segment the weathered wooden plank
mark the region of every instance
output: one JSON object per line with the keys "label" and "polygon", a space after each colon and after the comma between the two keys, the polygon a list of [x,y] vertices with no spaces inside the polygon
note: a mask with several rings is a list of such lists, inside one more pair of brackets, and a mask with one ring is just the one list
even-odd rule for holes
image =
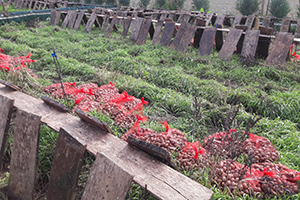
{"label": "weathered wooden plank", "polygon": [[281,24],[280,32],[289,32],[290,31],[291,23],[291,18],[289,17],[284,17],[282,21],[282,26]]}
{"label": "weathered wooden plank", "polygon": [[71,14],[72,11],[70,10],[68,10],[67,14],[61,26],[62,28],[66,28],[69,22],[69,21]]}
{"label": "weathered wooden plank", "polygon": [[196,27],[192,25],[188,25],[188,27],[184,33],[184,34],[179,44],[176,49],[177,50],[183,52],[181,53],[186,53],[187,51],[187,49],[191,41],[191,40],[194,36],[196,29]]}
{"label": "weathered wooden plank", "polygon": [[168,47],[171,41],[173,34],[175,26],[175,22],[166,22],[165,25],[165,27],[162,34],[160,42],[160,45]]}
{"label": "weathered wooden plank", "polygon": [[200,44],[200,42],[204,29],[200,28],[197,28],[195,32],[193,46],[195,48],[199,48]]}
{"label": "weathered wooden plank", "polygon": [[214,26],[218,26],[216,27],[221,28],[224,26],[224,22],[226,15],[218,15],[214,24]]}
{"label": "weathered wooden plank", "polygon": [[72,138],[72,133],[68,130],[64,128],[60,128],[59,134],[56,145],[55,154],[53,160],[50,178],[48,191],[47,200],[75,200],[75,193],[76,185],[79,174],[83,161],[84,154],[86,146],[77,141],[73,136]]}
{"label": "weathered wooden plank", "polygon": [[220,51],[222,47],[224,42],[223,41],[223,32],[221,31],[217,31],[216,34],[215,38],[216,48],[217,51]]}
{"label": "weathered wooden plank", "polygon": [[134,177],[130,174],[104,155],[98,152],[95,162],[93,166],[82,197],[82,200],[101,199],[125,199],[126,196],[131,186],[132,181]]}
{"label": "weathered wooden plank", "polygon": [[141,28],[139,32],[139,34],[136,41],[136,44],[144,44],[148,35],[149,30],[152,22],[152,19],[150,18],[145,18],[141,26]]}
{"label": "weathered wooden plank", "polygon": [[130,17],[126,17],[128,18],[123,22],[123,31],[121,36],[124,37],[126,37],[132,20],[132,17],[128,16]]}
{"label": "weathered wooden plank", "polygon": [[276,36],[275,40],[272,45],[272,48],[269,55],[265,61],[264,65],[281,64],[285,64],[286,62],[290,47],[292,45],[294,38],[294,37],[291,33],[283,32],[279,32]]}
{"label": "weathered wooden plank", "polygon": [[271,23],[271,17],[269,16],[267,16],[263,18],[262,26],[266,27],[270,27]]}
{"label": "weathered wooden plank", "polygon": [[208,26],[211,21],[212,17],[213,17],[213,13],[211,12],[212,13],[208,13],[205,18],[206,24],[204,25]]}
{"label": "weathered wooden plank", "polygon": [[98,152],[104,153],[111,160],[134,176],[134,180],[138,185],[145,186],[147,183],[147,190],[160,199],[169,200],[175,200],[200,199],[207,200],[212,198],[213,192],[207,188],[176,171],[164,164],[158,161],[149,155],[141,151],[131,147],[125,142],[116,137],[111,134],[106,134],[97,128],[68,113],[63,113],[52,109],[44,104],[43,101],[20,92],[16,91],[14,92],[10,89],[0,84],[0,93],[10,98],[15,99],[14,107],[37,114],[42,116],[42,122],[44,123],[57,132],[62,126],[71,131],[73,137],[83,144],[88,144],[86,149],[94,155]]}
{"label": "weathered wooden plank", "polygon": [[163,13],[163,15],[162,13],[159,19],[159,21],[164,21],[167,17],[168,14],[167,13]]}
{"label": "weathered wooden plank", "polygon": [[235,25],[240,25],[241,20],[243,16],[235,16],[234,22],[233,23],[233,27],[237,26]]}
{"label": "weathered wooden plank", "polygon": [[157,45],[159,41],[160,37],[163,24],[163,23],[162,21],[158,21],[156,24],[155,30],[152,42],[152,45]]}
{"label": "weathered wooden plank", "polygon": [[60,10],[56,10],[56,16],[55,14],[54,24],[52,24],[58,26],[61,18],[61,11]]}
{"label": "weathered wooden plank", "polygon": [[132,30],[130,36],[130,40],[136,41],[138,37],[142,24],[144,20],[143,18],[137,17],[132,24]]}
{"label": "weathered wooden plank", "polygon": [[6,138],[7,140],[7,132],[9,127],[10,119],[12,111],[14,100],[0,95],[0,171],[2,168],[2,160],[5,148]]}
{"label": "weathered wooden plank", "polygon": [[97,15],[94,11],[88,20],[86,24],[85,31],[85,32],[89,33],[90,32],[93,25],[97,16]]}
{"label": "weathered wooden plank", "polygon": [[296,38],[300,38],[300,18],[297,22],[297,25],[294,36]]}
{"label": "weathered wooden plank", "polygon": [[38,1],[36,0],[33,7],[33,10],[36,10],[37,8]]}
{"label": "weathered wooden plank", "polygon": [[214,28],[205,28],[202,35],[200,42],[200,46],[199,51],[201,56],[206,56],[210,55],[211,51],[213,47],[214,40],[216,33],[217,29],[213,27]]}
{"label": "weathered wooden plank", "polygon": [[63,104],[50,98],[46,96],[42,96],[41,99],[48,105],[56,109],[57,109],[62,112],[70,112],[69,108]]}
{"label": "weathered wooden plank", "polygon": [[247,30],[245,36],[241,53],[241,57],[244,58],[248,60],[250,60],[254,59],[254,58],[256,51],[257,48],[260,31],[258,30]]}
{"label": "weathered wooden plank", "polygon": [[110,16],[109,15],[105,15],[103,18],[103,22],[101,27],[100,34],[105,34],[105,33],[107,30],[109,22]]}
{"label": "weathered wooden plank", "polygon": [[171,45],[170,44],[170,48],[175,49],[176,49],[180,42],[186,29],[188,28],[188,24],[185,22],[181,23],[181,24],[177,32]]}
{"label": "weathered wooden plank", "polygon": [[56,15],[56,11],[57,10],[53,9],[52,8],[51,13],[49,25],[54,25],[54,23]]}
{"label": "weathered wooden plank", "polygon": [[40,116],[18,109],[16,113],[15,126],[13,143],[11,160],[10,165],[10,173],[8,187],[8,199],[33,199],[34,189],[34,184],[36,180],[36,173],[38,158],[38,152],[39,134],[41,118]]}
{"label": "weathered wooden plank", "polygon": [[71,11],[70,14],[69,21],[67,27],[71,29],[73,29],[75,23],[78,13],[77,11]]}
{"label": "weathered wooden plank", "polygon": [[248,28],[247,30],[251,30],[252,27],[256,18],[255,15],[249,15],[247,18],[247,20],[245,24]]}
{"label": "weathered wooden plank", "polygon": [[236,47],[238,43],[243,31],[239,29],[230,28],[230,30],[227,37],[226,38],[224,44],[221,49],[219,54],[218,57],[219,58],[222,60],[226,61],[230,61]]}
{"label": "weathered wooden plank", "polygon": [[273,33],[273,28],[260,26],[259,29],[261,34],[268,35],[272,35]]}
{"label": "weathered wooden plank", "polygon": [[78,14],[78,16],[74,25],[74,30],[78,30],[83,19],[83,17],[85,13],[85,11],[84,10],[80,10]]}
{"label": "weathered wooden plank", "polygon": [[110,35],[112,31],[114,26],[115,26],[116,22],[118,16],[116,15],[114,15],[114,16],[109,27],[108,27],[106,36],[109,37],[110,37]]}

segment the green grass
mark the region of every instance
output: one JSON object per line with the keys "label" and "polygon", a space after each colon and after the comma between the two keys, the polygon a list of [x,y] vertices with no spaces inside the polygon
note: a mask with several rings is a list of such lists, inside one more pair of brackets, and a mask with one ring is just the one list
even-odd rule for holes
{"label": "green grass", "polygon": [[[243,122],[241,126],[245,127],[246,122],[249,117],[259,115],[264,118],[258,123],[262,127],[258,129],[263,131],[260,135],[267,137],[274,145],[279,152],[280,156],[279,162],[299,171],[300,161],[300,106],[299,102],[300,92],[300,68],[298,63],[289,62],[286,66],[264,66],[260,64],[253,66],[245,66],[239,60],[238,56],[234,55],[231,62],[224,62],[217,58],[218,53],[214,50],[210,56],[199,59],[198,50],[190,47],[185,55],[179,52],[160,46],[152,46],[149,38],[144,45],[136,45],[127,38],[120,39],[120,32],[111,34],[111,38],[106,38],[99,35],[99,29],[93,28],[90,34],[85,33],[82,27],[77,31],[50,26],[46,22],[40,24],[39,28],[28,28],[23,24],[12,23],[0,27],[0,47],[4,49],[6,54],[14,56],[26,55],[31,52],[36,62],[29,66],[40,78],[36,81],[19,81],[18,84],[22,85],[26,82],[25,88],[38,97],[42,95],[41,89],[53,82],[58,82],[57,75],[51,54],[54,46],[63,71],[63,80],[78,83],[93,82],[99,85],[106,84],[112,80],[121,91],[126,90],[129,94],[139,98],[143,97],[151,103],[145,108],[144,113],[150,118],[144,126],[160,132],[164,129],[158,121],[167,120],[172,128],[176,128],[186,133],[189,141],[202,140],[208,135],[223,129],[226,113],[231,105],[240,105],[241,109],[234,124],[239,120]],[[43,161],[40,166],[44,175],[41,179],[46,178],[49,168],[51,155],[43,152],[55,143],[50,142],[52,135],[48,132],[41,143],[41,149]],[[206,176],[199,178],[186,172],[182,172],[203,184],[213,189],[215,193],[214,199],[230,199],[229,195],[223,193],[216,188],[211,186]],[[115,126],[114,121],[99,113],[91,114],[106,122],[112,129],[115,135],[120,136],[127,131]],[[194,111],[193,102],[196,96],[202,101],[202,115],[200,119],[192,119]],[[131,199],[139,199],[142,193],[139,186],[133,186],[130,193]],[[0,73],[0,78],[6,80],[12,80],[4,73]],[[299,194],[291,197],[292,199],[300,198]],[[91,166],[91,162],[87,162],[87,166]],[[240,199],[250,198],[245,196]],[[257,62],[263,63],[262,59]]]}

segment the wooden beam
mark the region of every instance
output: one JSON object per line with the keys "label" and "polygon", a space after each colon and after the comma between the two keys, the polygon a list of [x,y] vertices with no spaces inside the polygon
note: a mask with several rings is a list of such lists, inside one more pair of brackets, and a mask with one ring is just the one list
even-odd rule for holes
{"label": "wooden beam", "polygon": [[191,25],[188,24],[188,28],[186,29],[180,42],[176,49],[177,50],[183,52],[181,53],[186,53],[187,51],[187,49],[190,44],[192,38],[194,37],[196,29],[198,29],[195,26]]}
{"label": "wooden beam", "polygon": [[230,30],[227,37],[226,36],[225,42],[221,49],[219,54],[218,57],[219,58],[222,60],[226,61],[230,61],[233,54],[241,36],[243,31],[239,29],[230,28]]}
{"label": "wooden beam", "polygon": [[81,144],[87,144],[87,150],[95,155],[98,152],[104,153],[107,157],[133,176],[134,174],[134,180],[138,185],[145,186],[147,183],[147,190],[159,198],[165,200],[184,199],[200,199],[207,200],[212,198],[213,192],[209,189],[194,181],[164,164],[158,161],[149,155],[141,151],[131,147],[124,141],[110,134],[105,134],[104,132],[93,126],[68,113],[63,113],[53,109],[45,105],[42,100],[36,98],[17,91],[13,91],[0,83],[0,94],[10,98],[15,99],[14,107],[42,116],[41,121],[57,132],[62,126],[71,131],[72,137],[77,139]]}
{"label": "wooden beam", "polygon": [[7,137],[7,133],[9,126],[14,100],[0,95],[0,171],[2,168],[2,160],[5,148],[5,145]]}
{"label": "wooden beam", "polygon": [[116,22],[118,16],[116,15],[114,15],[110,25],[109,28],[108,26],[107,35],[105,36],[110,37],[110,35],[112,31],[114,26],[115,26]]}
{"label": "wooden beam", "polygon": [[35,114],[25,111],[18,109],[16,113],[15,124],[14,136],[13,143],[11,160],[10,165],[10,173],[8,187],[8,199],[33,199],[34,189],[34,184],[36,180],[36,172],[38,160],[38,153],[39,133],[40,127],[41,117]]}
{"label": "wooden beam", "polygon": [[71,10],[70,15],[67,27],[71,29],[73,29],[75,23],[78,13],[77,11],[72,11]]}
{"label": "wooden beam", "polygon": [[147,38],[148,34],[152,21],[152,19],[150,18],[145,18],[141,26],[141,28],[139,32],[139,34],[136,41],[136,44],[144,44]]}
{"label": "wooden beam", "polygon": [[51,172],[47,197],[47,200],[75,200],[75,194],[77,182],[83,161],[86,146],[77,141],[73,136],[72,138],[72,134],[68,129],[60,128],[59,134],[56,145],[55,154],[53,160]]}
{"label": "wooden beam", "polygon": [[279,32],[276,36],[276,38],[272,45],[272,48],[269,55],[265,61],[264,65],[276,65],[285,64],[287,59],[290,48],[291,44],[292,45],[294,37],[293,36],[291,33],[283,32]]}
{"label": "wooden beam", "polygon": [[247,30],[245,36],[241,52],[241,57],[245,59],[252,60],[253,60],[255,55],[258,44],[259,37],[260,31],[258,30]]}
{"label": "wooden beam", "polygon": [[201,56],[206,56],[210,55],[211,51],[213,47],[214,40],[216,33],[217,29],[214,27],[210,28],[205,28],[202,35],[200,42],[200,46],[199,51]]}
{"label": "wooden beam", "polygon": [[105,34],[108,27],[109,20],[110,16],[108,15],[104,15],[103,18],[103,22],[101,27],[100,34]]}
{"label": "wooden beam", "polygon": [[89,33],[90,32],[93,25],[95,21],[97,15],[94,11],[88,20],[86,24],[85,31],[85,32]]}
{"label": "wooden beam", "polygon": [[160,42],[160,45],[167,47],[168,47],[171,41],[173,34],[175,26],[175,23],[172,21],[168,22],[168,20],[165,24],[165,27],[162,34]]}
{"label": "wooden beam", "polygon": [[78,30],[80,27],[80,25],[83,19],[83,17],[85,13],[85,11],[84,10],[80,10],[78,16],[74,25],[74,30]]}
{"label": "wooden beam", "polygon": [[155,30],[152,42],[152,45],[157,45],[159,41],[161,35],[161,31],[162,29],[163,23],[162,21],[158,21],[156,24]]}
{"label": "wooden beam", "polygon": [[82,198],[82,200],[101,199],[109,200],[118,199],[125,199],[126,196],[131,186],[133,180],[133,176],[127,172],[121,167],[105,156],[105,155],[98,152],[96,158],[95,162],[91,170]]}
{"label": "wooden beam", "polygon": [[188,27],[188,23],[184,22],[182,23],[181,23],[179,28],[175,36],[171,45],[170,44],[170,48],[175,49],[176,49],[180,42],[183,36],[185,31]]}
{"label": "wooden beam", "polygon": [[282,26],[281,24],[280,32],[289,32],[290,31],[291,23],[291,18],[289,17],[284,17],[282,21]]}
{"label": "wooden beam", "polygon": [[126,37],[128,33],[129,28],[132,20],[132,17],[128,16],[130,17],[127,17],[127,19],[123,21],[123,31],[121,36],[124,37]]}
{"label": "wooden beam", "polygon": [[61,26],[62,28],[66,28],[69,22],[69,17],[70,19],[71,13],[73,11],[69,10],[68,11],[66,17],[65,17]]}
{"label": "wooden beam", "polygon": [[130,36],[130,40],[136,41],[138,37],[140,31],[144,18],[137,17],[133,22],[132,24],[131,22],[132,26],[132,30]]}

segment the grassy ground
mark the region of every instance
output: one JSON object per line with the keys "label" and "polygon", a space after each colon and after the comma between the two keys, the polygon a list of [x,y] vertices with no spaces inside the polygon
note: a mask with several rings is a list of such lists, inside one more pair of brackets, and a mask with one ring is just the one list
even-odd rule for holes
{"label": "grassy ground", "polygon": [[[217,59],[218,52],[214,51],[211,56],[199,58],[198,51],[190,46],[186,55],[164,47],[151,45],[149,38],[144,45],[135,45],[128,37],[120,39],[121,31],[112,34],[110,39],[99,35],[99,29],[93,28],[90,34],[84,32],[83,27],[77,31],[47,25],[48,22],[36,23],[36,27],[27,27],[23,24],[10,24],[0,27],[0,47],[4,49],[6,54],[14,56],[26,55],[31,52],[35,61],[30,67],[39,77],[37,81],[29,80],[16,82],[36,96],[44,95],[41,91],[43,87],[47,86],[54,82],[58,82],[56,71],[51,55],[53,47],[55,48],[62,68],[63,80],[78,83],[93,82],[99,85],[106,84],[112,80],[121,91],[126,90],[129,94],[139,98],[143,97],[151,103],[143,110],[150,119],[144,126],[160,132],[164,128],[158,123],[162,120],[167,120],[172,128],[176,128],[184,132],[190,142],[198,140],[201,142],[208,135],[223,130],[227,111],[232,106],[241,106],[237,119],[233,122],[232,127],[240,120],[242,121],[241,128],[245,127],[245,123],[249,117],[258,115],[263,117],[259,123],[261,127],[253,130],[262,130],[261,136],[265,136],[274,144],[280,155],[279,163],[285,164],[292,169],[300,171],[300,114],[300,84],[299,63],[290,62],[286,65],[280,66],[264,66],[260,64],[252,66],[247,66],[240,62],[238,56],[234,55],[232,61],[226,62]],[[41,154],[39,166],[41,191],[45,188],[51,165],[51,158],[53,154],[49,149],[54,149],[56,134],[43,125],[41,135],[40,154]],[[213,189],[215,193],[214,199],[229,199],[230,197],[210,185],[206,178],[186,172],[182,172],[203,184]],[[78,197],[84,186],[84,181],[88,175],[88,171],[93,161],[93,156],[87,154],[78,192]],[[113,121],[100,114],[92,113],[111,126],[115,134],[119,136],[127,131],[115,126]],[[142,194],[139,186],[134,185],[131,190],[129,199],[140,199]],[[196,117],[195,97],[201,101],[201,117]],[[0,79],[12,81],[9,75],[0,72]],[[300,199],[300,194],[283,198],[285,199]],[[9,148],[7,148],[6,158],[9,159]],[[262,59],[257,62],[263,63]]]}

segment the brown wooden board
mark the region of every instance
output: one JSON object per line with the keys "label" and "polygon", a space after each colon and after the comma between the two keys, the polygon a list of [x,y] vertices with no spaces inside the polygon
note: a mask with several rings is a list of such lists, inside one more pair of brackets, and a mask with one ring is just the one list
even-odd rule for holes
{"label": "brown wooden board", "polygon": [[300,18],[297,22],[297,25],[294,36],[296,38],[300,38]]}
{"label": "brown wooden board", "polygon": [[84,145],[79,142],[73,137],[71,132],[64,128],[60,128],[59,135],[57,140],[56,147],[51,170],[48,192],[47,196],[47,200],[74,200],[75,198],[76,186],[79,174],[83,162],[84,152],[85,154],[86,145]]}
{"label": "brown wooden board", "polygon": [[226,15],[218,15],[214,24],[215,27],[217,25],[218,28],[222,28],[223,26]]}
{"label": "brown wooden board", "polygon": [[247,20],[245,24],[248,28],[247,30],[251,30],[252,27],[256,18],[255,15],[249,15],[247,18]]}
{"label": "brown wooden board", "polygon": [[71,11],[70,14],[69,21],[67,27],[71,29],[73,29],[77,16],[78,12],[76,11]]}
{"label": "brown wooden board", "polygon": [[234,22],[233,23],[233,27],[237,26],[235,25],[240,25],[241,20],[243,16],[235,16]]}
{"label": "brown wooden board", "polygon": [[230,30],[220,51],[218,57],[219,58],[222,60],[226,61],[230,61],[236,47],[238,43],[243,31],[239,29],[230,28]]}
{"label": "brown wooden board", "polygon": [[146,18],[145,20],[144,18],[143,24],[142,22],[141,28],[139,32],[139,34],[136,41],[136,44],[144,44],[148,35],[149,30],[152,22],[152,19],[150,18]]}
{"label": "brown wooden board", "polygon": [[270,27],[271,21],[271,17],[269,16],[263,18],[262,26],[266,27]]}
{"label": "brown wooden board", "polygon": [[220,51],[222,47],[224,42],[223,41],[223,32],[221,31],[217,31],[216,34],[215,38],[216,48],[217,51]]}
{"label": "brown wooden board", "polygon": [[17,91],[21,91],[21,89],[17,86],[15,85],[0,79],[0,83],[4,85],[5,85],[5,86]]}
{"label": "brown wooden board", "polygon": [[205,28],[202,35],[200,42],[200,46],[199,51],[201,56],[206,56],[210,55],[211,51],[213,47],[214,40],[216,33],[217,29],[213,27],[214,28]]}
{"label": "brown wooden board", "polygon": [[86,24],[85,31],[85,32],[89,33],[90,32],[93,25],[95,21],[97,15],[94,11],[88,20]]}
{"label": "brown wooden board", "polygon": [[213,13],[211,12],[212,13],[208,13],[205,18],[206,24],[207,27],[211,21],[212,17],[213,17]]}
{"label": "brown wooden board", "polygon": [[5,145],[7,137],[7,132],[9,127],[10,119],[12,111],[14,100],[0,95],[0,171],[2,168],[2,162],[3,154],[5,149]]}
{"label": "brown wooden board", "polygon": [[132,17],[128,16],[126,20],[124,20],[123,25],[123,31],[121,36],[124,37],[126,37],[128,33],[129,28],[132,20]]}
{"label": "brown wooden board", "polygon": [[168,47],[171,41],[173,34],[175,26],[175,22],[166,22],[165,25],[165,27],[162,34],[160,42],[160,45]]}
{"label": "brown wooden board", "polygon": [[133,22],[132,24],[131,22],[132,26],[132,30],[130,36],[130,40],[136,41],[140,31],[142,24],[144,19],[139,17],[137,17]]}
{"label": "brown wooden board", "polygon": [[97,118],[92,116],[87,113],[86,113],[81,110],[76,108],[74,112],[84,121],[85,121],[95,126],[108,133],[109,133],[113,134],[112,130],[110,128],[105,122],[101,121]]}
{"label": "brown wooden board", "polygon": [[156,24],[154,35],[152,41],[152,45],[157,45],[159,41],[161,35],[161,31],[162,29],[163,23],[162,21],[158,21]]}
{"label": "brown wooden board", "polygon": [[78,30],[82,21],[83,17],[85,13],[85,11],[84,10],[80,10],[78,14],[78,16],[74,25],[74,30]]}
{"label": "brown wooden board", "polygon": [[61,15],[61,11],[60,10],[56,10],[56,16],[55,14],[54,24],[52,24],[58,26],[60,21]]}
{"label": "brown wooden board", "polygon": [[248,31],[248,26],[244,25],[236,25],[235,27],[236,29],[240,29],[243,30],[244,33],[247,29]]}
{"label": "brown wooden board", "polygon": [[273,33],[273,28],[260,26],[260,28],[259,26],[260,34],[267,35],[272,35]]}
{"label": "brown wooden board", "polygon": [[144,151],[152,156],[165,163],[171,167],[177,170],[178,168],[175,163],[169,152],[165,149],[156,145],[152,144],[136,138],[129,136],[127,140],[127,142],[131,145],[136,147]]}
{"label": "brown wooden board", "polygon": [[183,19],[183,21],[187,22],[188,24],[191,17],[189,14],[184,14]]}
{"label": "brown wooden board", "polygon": [[291,23],[291,18],[289,17],[284,17],[282,21],[282,26],[281,24],[280,32],[289,32],[290,31]]}
{"label": "brown wooden board", "polygon": [[134,176],[134,182],[142,186],[148,185],[147,186],[148,191],[160,199],[168,200],[181,199],[195,199],[208,200],[212,198],[213,192],[209,189],[194,181],[182,174],[155,159],[151,156],[139,150],[132,147],[125,142],[111,134],[99,134],[99,129],[83,121],[76,116],[68,113],[62,113],[45,105],[43,101],[41,100],[17,91],[13,91],[0,83],[0,94],[15,100],[14,107],[25,111],[29,111],[35,114],[42,116],[42,122],[49,126],[52,129],[58,132],[61,126],[71,131],[72,137],[76,138],[81,144],[87,144],[87,150],[94,155],[98,152],[103,153],[111,160]]}
{"label": "brown wooden board", "polygon": [[241,53],[241,57],[249,60],[255,59],[254,58],[256,51],[257,48],[260,31],[258,30],[247,30],[245,36]]}
{"label": "brown wooden board", "polygon": [[42,96],[41,99],[48,105],[56,109],[57,109],[62,112],[70,112],[69,108],[63,104],[50,98],[46,96]]}
{"label": "brown wooden board", "polygon": [[294,38],[294,37],[291,33],[283,32],[279,32],[276,36],[275,40],[272,45],[272,48],[269,55],[265,61],[264,65],[272,65],[276,64],[277,65],[281,64],[285,64],[286,62],[290,47],[292,45]]}
{"label": "brown wooden board", "polygon": [[168,14],[161,14],[160,19],[159,17],[159,21],[164,21],[167,17]]}
{"label": "brown wooden board", "polygon": [[71,12],[73,11],[69,10],[68,10],[67,14],[64,20],[63,21],[62,25],[61,26],[62,28],[66,28],[68,24],[70,16],[71,16]]}
{"label": "brown wooden board", "polygon": [[13,144],[10,165],[10,173],[8,187],[8,199],[33,199],[34,189],[34,184],[36,180],[38,157],[39,129],[40,130],[41,117],[37,115],[24,111],[18,109],[16,112],[15,124]]}
{"label": "brown wooden board", "polygon": [[110,200],[125,199],[126,196],[131,186],[133,180],[133,176],[126,171],[111,160],[103,154],[98,152],[96,158],[95,162],[93,166],[82,197],[82,200],[90,200],[95,199],[93,200],[99,199]]}
{"label": "brown wooden board", "polygon": [[112,33],[113,27],[114,27],[118,16],[116,15],[114,15],[114,16],[109,27],[108,27],[106,36],[109,37],[110,37],[111,31]]}
{"label": "brown wooden board", "polygon": [[184,33],[184,34],[179,44],[176,49],[177,50],[183,52],[181,53],[186,53],[187,51],[187,49],[190,44],[191,40],[194,36],[195,35],[196,27],[191,25],[188,25],[188,27]]}
{"label": "brown wooden board", "polygon": [[181,23],[181,24],[178,30],[172,43],[170,46],[170,48],[175,49],[176,49],[180,42],[186,29],[188,28],[188,24],[185,22]]}
{"label": "brown wooden board", "polygon": [[51,13],[49,25],[54,25],[54,21],[56,16],[56,11],[57,10],[53,9],[52,8]]}

